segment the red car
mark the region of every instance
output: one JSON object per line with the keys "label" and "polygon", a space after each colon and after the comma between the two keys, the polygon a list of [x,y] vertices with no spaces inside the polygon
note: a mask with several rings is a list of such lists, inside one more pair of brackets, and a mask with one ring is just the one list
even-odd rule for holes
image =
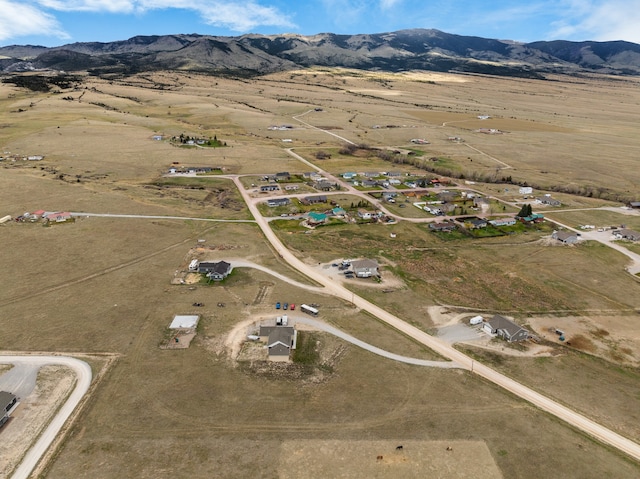
{"label": "red car", "polygon": [[295,305],[296,304],[292,303],[289,305],[289,309],[291,310],[295,310]]}

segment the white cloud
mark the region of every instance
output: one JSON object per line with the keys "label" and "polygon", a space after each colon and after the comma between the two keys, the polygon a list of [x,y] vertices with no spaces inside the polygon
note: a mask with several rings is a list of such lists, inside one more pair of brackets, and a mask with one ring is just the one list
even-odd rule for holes
{"label": "white cloud", "polygon": [[565,11],[562,19],[552,23],[553,28],[549,36],[553,38],[580,40],[596,40],[600,41],[617,40],[625,40],[640,43],[640,0],[570,0],[563,3]]}
{"label": "white cloud", "polygon": [[102,12],[126,14],[133,13],[142,13],[153,10],[178,9],[190,10],[198,14],[206,24],[225,27],[237,31],[247,31],[255,27],[265,25],[272,26],[293,27],[291,21],[274,7],[260,5],[252,0],[247,1],[195,0],[37,0],[42,7],[58,11]]}
{"label": "white cloud", "polygon": [[33,35],[47,35],[56,36],[60,38],[69,38],[55,18],[51,15],[31,5],[14,2],[10,0],[0,0],[0,35],[0,41],[22,36]]}
{"label": "white cloud", "polygon": [[37,0],[42,7],[58,11],[73,12],[71,11],[86,12],[97,12],[120,13],[128,13],[133,12],[136,0]]}

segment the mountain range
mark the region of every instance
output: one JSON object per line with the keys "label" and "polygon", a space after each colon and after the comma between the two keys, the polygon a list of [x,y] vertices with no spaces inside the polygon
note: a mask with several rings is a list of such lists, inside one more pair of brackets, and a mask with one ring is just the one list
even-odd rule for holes
{"label": "mountain range", "polygon": [[575,74],[594,72],[618,75],[640,75],[640,45],[623,41],[594,42],[542,41],[527,43],[451,34],[431,29],[413,29],[379,34],[342,35],[326,33],[309,36],[295,34],[267,35],[250,34],[234,37],[185,34],[154,36],[137,36],[127,40],[105,43],[92,42],[74,43],[56,47],[28,46],[0,46],[0,71],[5,73],[48,70],[71,72],[87,71],[94,74],[128,74],[157,70],[175,70],[201,72],[214,74],[255,75],[315,66],[340,67],[397,72],[408,70],[450,71],[508,76],[541,78],[550,73]]}

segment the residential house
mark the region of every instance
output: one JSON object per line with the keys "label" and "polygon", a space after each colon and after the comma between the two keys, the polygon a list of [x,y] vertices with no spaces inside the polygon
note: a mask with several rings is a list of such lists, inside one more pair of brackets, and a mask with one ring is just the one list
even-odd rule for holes
{"label": "residential house", "polygon": [[291,184],[287,185],[285,185],[285,190],[288,191],[295,191],[299,189],[299,185]]}
{"label": "residential house", "polygon": [[365,172],[364,175],[365,177],[370,178],[376,178],[381,175],[380,174],[379,172]]}
{"label": "residential house", "polygon": [[274,199],[270,199],[266,202],[269,207],[273,207],[286,206],[290,204],[291,202],[289,198],[272,198]]}
{"label": "residential house", "polygon": [[527,224],[534,223],[539,223],[543,221],[544,221],[544,215],[536,213],[534,213],[530,215],[525,217],[518,217],[520,221]]}
{"label": "residential house", "polygon": [[17,401],[16,396],[11,393],[4,391],[0,391],[0,428],[9,420],[9,411],[13,408]]}
{"label": "residential house", "polygon": [[300,202],[306,205],[316,204],[321,203],[326,203],[327,201],[327,196],[325,195],[319,195],[317,196],[308,196],[301,199]]}
{"label": "residential house", "polygon": [[499,219],[490,220],[489,223],[493,226],[511,226],[516,224],[516,219],[514,218],[497,218]]}
{"label": "residential house", "polygon": [[457,198],[457,194],[453,192],[447,191],[443,191],[436,194],[437,197],[439,201],[446,202],[452,202],[456,200]]}
{"label": "residential house", "polygon": [[529,332],[514,322],[501,315],[496,315],[490,320],[485,322],[482,327],[486,333],[500,337],[509,342],[513,342],[525,340],[529,337]]}
{"label": "residential house", "polygon": [[487,222],[485,219],[479,218],[472,218],[464,222],[465,226],[469,229],[477,229],[484,228],[487,226]]}
{"label": "residential house", "polygon": [[396,171],[390,171],[386,173],[387,178],[388,177],[398,177],[402,176],[402,172]]}
{"label": "residential house", "polygon": [[474,197],[473,200],[474,207],[482,209],[488,209],[490,206],[490,202],[489,198],[483,197]]}
{"label": "residential house", "polygon": [[259,332],[260,340],[266,343],[268,351],[268,358],[270,361],[283,362],[289,361],[291,351],[296,348],[297,336],[297,332],[294,327],[284,326],[261,326]]}
{"label": "residential house", "polygon": [[357,176],[357,173],[351,172],[346,172],[342,174],[342,178],[346,180],[351,180]]}
{"label": "residential house", "polygon": [[456,229],[456,225],[452,222],[442,222],[438,223],[429,223],[429,228],[434,231],[445,232],[451,232],[455,230]]}
{"label": "residential house", "polygon": [[356,276],[360,278],[366,278],[374,276],[379,276],[378,267],[378,263],[374,260],[366,259],[362,259],[351,262],[352,269]]}
{"label": "residential house", "polygon": [[396,178],[390,178],[388,181],[389,184],[392,185],[400,185],[402,181]]}
{"label": "residential house", "polygon": [[315,212],[314,213],[313,211],[308,213],[307,224],[310,226],[314,226],[327,223],[328,217],[325,213]]}
{"label": "residential house", "polygon": [[290,175],[289,172],[277,172],[275,176],[276,181],[287,181],[290,179]]}
{"label": "residential house", "polygon": [[632,208],[636,208],[636,209],[640,208],[640,201],[633,201],[629,203],[629,206]]}
{"label": "residential house", "polygon": [[571,232],[567,231],[554,231],[552,234],[552,238],[557,240],[565,244],[574,244],[578,241],[578,237],[576,233]]}
{"label": "residential house", "polygon": [[549,195],[543,195],[545,196],[536,198],[536,202],[546,205],[551,206],[560,206],[561,202],[558,200],[554,199]]}
{"label": "residential house", "polygon": [[640,233],[637,232],[630,229],[624,228],[613,232],[614,236],[620,239],[625,239],[631,241],[640,241]]}
{"label": "residential house", "polygon": [[361,183],[362,186],[368,188],[376,187],[378,186],[378,182],[374,180],[363,180]]}
{"label": "residential house", "polygon": [[531,187],[520,187],[519,190],[519,194],[525,195],[534,193],[533,192],[533,188]]}
{"label": "residential house", "polygon": [[357,216],[358,214],[358,217],[364,220],[370,220],[373,218],[374,214],[374,213],[368,211],[363,209],[358,209]]}
{"label": "residential house", "polygon": [[261,185],[260,187],[260,191],[262,192],[279,191],[280,189],[279,185],[271,184],[267,184],[269,185]]}
{"label": "residential house", "polygon": [[346,212],[343,208],[339,207],[334,207],[331,212],[333,216],[337,217],[342,218],[346,216]]}
{"label": "residential house", "polygon": [[337,185],[328,181],[324,180],[322,180],[317,182],[312,185],[313,187],[314,188],[320,191],[331,191],[335,189]]}
{"label": "residential house", "polygon": [[46,215],[46,219],[50,222],[57,222],[57,223],[69,221],[72,219],[72,214],[69,212],[56,212],[54,213],[50,213]]}
{"label": "residential house", "polygon": [[0,415],[8,413],[13,407],[16,404],[17,400],[16,396],[14,394],[4,391],[0,391]]}
{"label": "residential house", "polygon": [[202,273],[206,274],[208,278],[214,281],[221,281],[227,277],[231,273],[232,269],[231,264],[224,261],[215,262],[207,261],[201,261],[198,265],[198,273]]}

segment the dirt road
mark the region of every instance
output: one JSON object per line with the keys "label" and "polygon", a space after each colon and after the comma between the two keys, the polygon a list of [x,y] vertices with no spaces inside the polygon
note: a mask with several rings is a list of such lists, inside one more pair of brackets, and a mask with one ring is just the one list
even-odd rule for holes
{"label": "dirt road", "polygon": [[335,283],[294,256],[282,243],[259,212],[238,178],[233,178],[249,209],[268,240],[283,260],[310,278],[325,286],[327,294],[333,294],[372,314],[381,320],[450,360],[524,399],[543,410],[561,419],[569,424],[614,447],[640,461],[640,445],[564,406],[484,365],[473,360],[444,342],[424,332],[377,306],[356,295],[342,286]]}

